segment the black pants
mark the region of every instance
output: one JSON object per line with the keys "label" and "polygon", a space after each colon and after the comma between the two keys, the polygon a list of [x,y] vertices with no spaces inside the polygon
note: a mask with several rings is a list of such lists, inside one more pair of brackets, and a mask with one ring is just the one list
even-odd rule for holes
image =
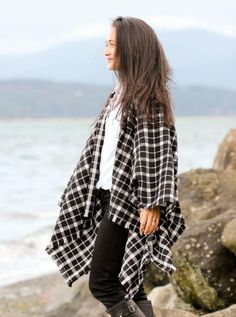
{"label": "black pants", "polygon": [[[102,205],[103,215],[98,231],[95,243],[89,278],[89,288],[94,297],[104,304],[108,308],[112,307],[115,304],[124,299],[126,293],[124,288],[118,279],[118,277],[121,267],[126,243],[128,235],[128,229],[113,222],[107,218],[107,214],[110,200],[110,190],[105,190],[100,188],[97,192]],[[133,300],[145,300],[147,297],[144,291],[143,284],[141,284],[139,291],[134,295]]]}

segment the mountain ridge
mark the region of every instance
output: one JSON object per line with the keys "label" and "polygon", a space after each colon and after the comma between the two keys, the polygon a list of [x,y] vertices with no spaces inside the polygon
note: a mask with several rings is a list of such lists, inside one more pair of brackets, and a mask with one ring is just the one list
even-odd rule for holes
{"label": "mountain ridge", "polygon": [[[60,117],[92,117],[98,115],[104,104],[107,98],[114,88],[114,86],[89,84],[83,83],[65,83],[39,79],[41,80],[14,80],[0,81],[0,119],[15,118],[37,118]],[[170,90],[173,103],[173,110],[176,115],[230,115],[236,114],[235,99],[236,101],[236,91],[234,90],[209,87],[197,85],[195,86],[184,86],[174,85]]]}

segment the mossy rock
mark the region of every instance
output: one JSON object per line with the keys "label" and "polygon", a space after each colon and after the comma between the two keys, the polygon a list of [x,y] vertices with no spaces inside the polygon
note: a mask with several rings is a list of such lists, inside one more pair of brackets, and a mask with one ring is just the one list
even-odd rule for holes
{"label": "mossy rock", "polygon": [[146,291],[146,292],[150,292],[153,288],[157,286],[161,286],[165,285],[169,283],[169,279],[167,273],[162,270],[158,269],[157,266],[150,262],[147,266],[147,270],[144,274],[144,287]]}
{"label": "mossy rock", "polygon": [[215,311],[227,307],[236,302],[236,256],[222,245],[221,240],[222,232],[227,223],[233,219],[235,215],[235,210],[231,210],[212,219],[201,221],[190,229],[186,230],[176,244],[172,248],[174,263],[178,270],[171,276],[171,281],[175,287],[179,295],[187,302],[206,311]]}

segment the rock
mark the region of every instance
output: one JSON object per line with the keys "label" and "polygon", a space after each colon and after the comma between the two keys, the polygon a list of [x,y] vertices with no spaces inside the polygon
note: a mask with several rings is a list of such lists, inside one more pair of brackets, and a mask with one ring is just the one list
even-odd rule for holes
{"label": "rock", "polygon": [[233,209],[214,218],[200,221],[189,229],[184,232],[181,237],[172,248],[174,263],[178,270],[171,276],[171,280],[178,294],[187,302],[197,307],[200,307],[207,312],[222,309],[236,302],[236,257],[227,249],[221,244],[221,236],[225,226],[230,221],[235,218],[235,210]]}
{"label": "rock", "polygon": [[[84,275],[74,283],[72,288],[70,288],[66,285],[64,280],[59,273],[52,273],[47,275],[19,282],[0,288],[0,316],[9,317],[77,317],[107,317],[104,305],[95,299],[91,294],[88,288],[88,276]],[[172,310],[156,308],[155,311],[157,317],[196,317],[196,315],[190,313],[182,310]]]}
{"label": "rock", "polygon": [[236,305],[233,305],[223,310],[221,310],[217,312],[212,313],[204,315],[204,317],[235,317],[236,315]]}
{"label": "rock", "polygon": [[223,245],[236,255],[236,218],[232,220],[225,226],[225,227],[222,234],[221,239]]}
{"label": "rock", "polygon": [[179,198],[183,214],[186,220],[187,226],[192,226],[196,224],[201,220],[209,219],[226,212],[236,206],[236,172],[224,171],[213,169],[196,168],[184,173],[180,174],[178,178],[179,182]]}
{"label": "rock", "polygon": [[154,309],[155,317],[197,317],[197,315],[193,314],[190,312],[185,311],[181,310],[173,309],[175,310],[163,309]]}
{"label": "rock", "polygon": [[147,293],[149,293],[154,287],[159,286],[165,285],[169,283],[169,281],[167,273],[162,270],[158,269],[151,261],[147,266],[147,271],[145,271],[144,276],[144,288]]}
{"label": "rock", "polygon": [[177,294],[172,284],[171,283],[167,284],[168,285],[153,288],[149,294],[148,295],[148,299],[152,301],[153,305],[155,308],[166,309],[179,309],[189,311],[192,309],[190,305],[184,302],[183,301]]}
{"label": "rock", "polygon": [[[179,196],[183,214],[189,227],[193,226],[201,220],[212,218],[229,210],[236,206],[236,173],[233,172],[219,171],[215,169],[211,169],[197,168],[181,174],[179,176]],[[157,286],[165,285],[169,283],[168,275],[164,271],[160,270],[154,265],[151,262],[148,269],[145,273],[145,278],[144,282],[145,288],[148,291]]]}
{"label": "rock", "polygon": [[213,167],[217,169],[233,171],[236,171],[236,129],[230,129],[229,131],[219,146],[213,163]]}
{"label": "rock", "polygon": [[[221,241],[222,231],[227,229],[228,223],[236,217],[236,213],[235,209],[236,203],[236,175],[235,171],[230,172],[214,169],[197,168],[179,175],[179,196],[183,214],[189,227],[172,248],[174,263],[177,269],[170,281],[174,286],[178,294],[182,299],[183,306],[178,300],[178,296],[173,293],[170,286],[162,287],[156,287],[160,285],[159,272],[155,272],[155,268],[150,267],[151,270],[145,275],[146,283],[150,289],[154,287],[150,294],[154,303],[159,303],[159,308],[168,309],[171,307],[189,311],[196,314],[212,311],[224,308],[236,301],[236,265],[234,254],[228,251]],[[185,307],[184,300],[190,305],[194,305],[195,309],[190,306]],[[177,306],[171,306],[173,301]],[[232,228],[231,232],[236,232]],[[164,280],[166,285],[168,280]],[[155,296],[153,292],[158,292]]]}
{"label": "rock", "polygon": [[73,286],[74,288],[74,295],[70,302],[64,303],[55,309],[49,312],[46,317],[79,317],[95,317],[93,316],[99,317],[108,316],[104,313],[105,311],[105,307],[103,304],[93,297],[88,287],[88,275],[86,274],[78,279]]}
{"label": "rock", "polygon": [[63,278],[57,273],[53,273],[43,276],[42,276],[24,281],[22,281],[9,285],[0,288],[0,316],[10,317],[45,316],[48,311],[57,307],[66,302],[70,302],[74,295],[74,289],[70,289],[65,283]]}
{"label": "rock", "polygon": [[74,283],[72,288],[68,287],[63,278],[59,273],[52,273],[47,275],[19,282],[0,288],[0,316],[9,317],[68,317],[86,317],[102,316],[105,307],[92,296],[88,288],[88,276],[86,275],[82,276]]}

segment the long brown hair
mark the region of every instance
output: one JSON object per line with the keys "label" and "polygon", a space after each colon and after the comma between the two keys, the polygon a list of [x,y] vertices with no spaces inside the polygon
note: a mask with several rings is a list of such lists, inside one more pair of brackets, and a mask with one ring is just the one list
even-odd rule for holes
{"label": "long brown hair", "polygon": [[165,124],[171,128],[175,121],[172,109],[172,102],[169,90],[168,82],[171,80],[172,70],[170,67],[161,44],[155,32],[147,23],[140,19],[127,16],[119,16],[112,20],[111,26],[116,28],[116,40],[115,59],[118,63],[119,67],[114,71],[121,85],[122,89],[121,107],[122,109],[121,126],[124,127],[127,116],[133,113],[135,108],[142,115],[150,122],[157,117],[156,113],[162,111]]}

